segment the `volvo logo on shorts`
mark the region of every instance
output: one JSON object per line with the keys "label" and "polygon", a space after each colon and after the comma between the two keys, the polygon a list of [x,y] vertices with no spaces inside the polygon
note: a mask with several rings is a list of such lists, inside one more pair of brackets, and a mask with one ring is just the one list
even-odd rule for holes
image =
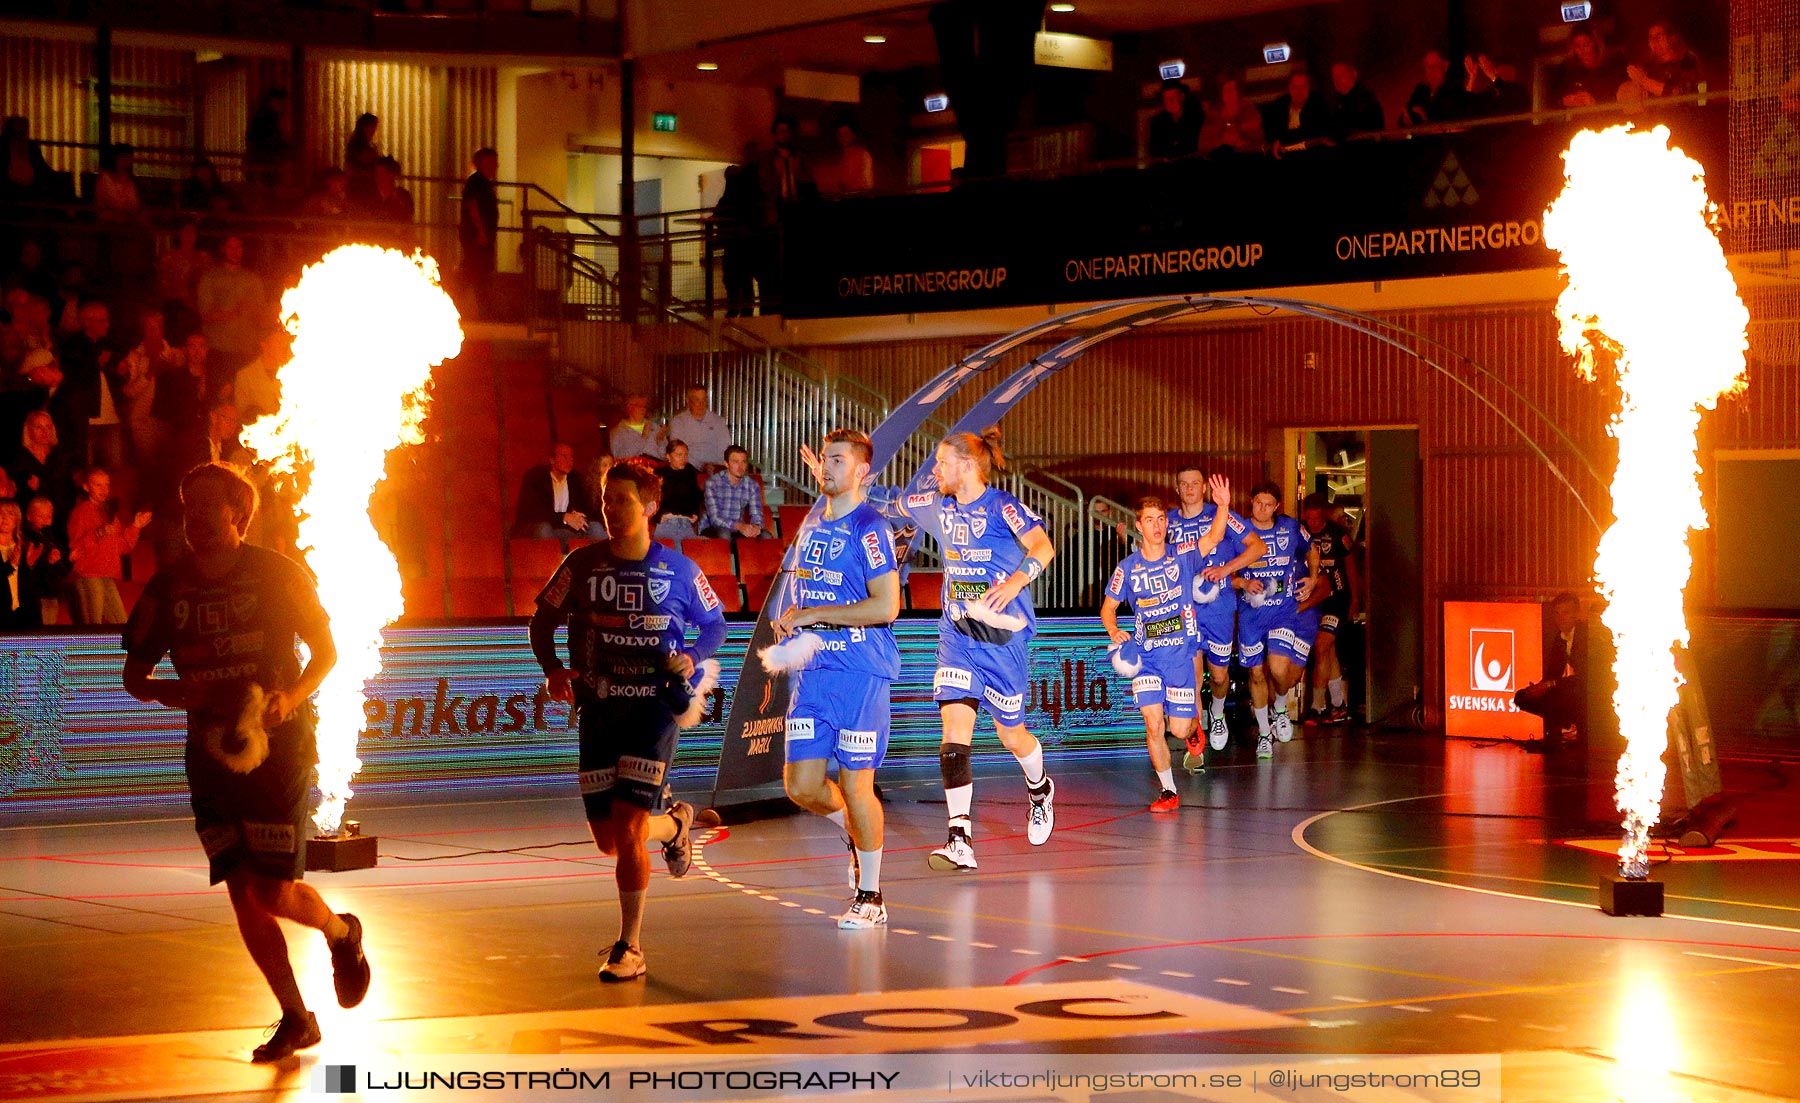
{"label": "volvo logo on shorts", "polygon": [[1510,630],[1492,629],[1471,629],[1469,633],[1471,689],[1477,692],[1515,692],[1514,633]]}
{"label": "volvo logo on shorts", "polygon": [[799,718],[791,717],[786,720],[786,736],[789,743],[794,742],[811,740],[815,733],[814,722],[813,718]]}
{"label": "volvo logo on shorts", "polygon": [[632,756],[621,756],[617,769],[618,779],[644,785],[653,786],[662,784],[666,770],[666,764],[658,760]]}
{"label": "volvo logo on shorts", "polygon": [[877,733],[873,731],[858,731],[843,729],[839,733],[837,746],[839,750],[854,754],[873,754],[877,748]]}

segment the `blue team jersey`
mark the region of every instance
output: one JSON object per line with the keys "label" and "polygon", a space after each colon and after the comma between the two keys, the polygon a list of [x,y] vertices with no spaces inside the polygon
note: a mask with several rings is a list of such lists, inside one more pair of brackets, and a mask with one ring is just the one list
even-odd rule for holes
{"label": "blue team jersey", "polygon": [[[725,624],[719,600],[695,562],[655,542],[643,560],[616,559],[605,540],[570,552],[538,597],[536,603],[568,622],[570,663],[579,684],[595,696],[631,696],[617,692],[620,685],[654,686],[665,680],[667,657],[683,650],[688,629],[717,628],[711,635],[722,638]],[[690,652],[696,662],[707,655]]]}
{"label": "blue team jersey", "polygon": [[1198,552],[1179,555],[1166,546],[1163,555],[1154,561],[1145,560],[1141,552],[1132,552],[1116,568],[1105,591],[1110,598],[1131,604],[1135,619],[1134,639],[1144,651],[1191,645],[1195,636],[1194,607],[1191,600],[1194,582],[1202,566]]}
{"label": "blue team jersey", "polygon": [[[1260,606],[1264,608],[1282,608],[1291,604],[1291,592],[1297,580],[1310,574],[1307,562],[1312,540],[1298,520],[1284,515],[1277,515],[1268,529],[1251,525],[1251,529],[1267,544],[1264,556],[1240,572],[1246,577],[1260,579],[1265,587]],[[1246,600],[1255,605],[1254,595],[1246,595]]]}
{"label": "blue team jersey", "polygon": [[[1237,599],[1229,579],[1211,583],[1200,577],[1199,572],[1207,568],[1224,565],[1245,552],[1245,540],[1250,531],[1245,519],[1228,509],[1226,526],[1216,547],[1199,559],[1193,584],[1193,603],[1203,611],[1211,609],[1222,610],[1233,607]],[[1178,510],[1167,514],[1168,528],[1166,541],[1178,554],[1199,556],[1200,538],[1210,530],[1218,508],[1215,503],[1207,502],[1194,518],[1185,517]]]}
{"label": "blue team jersey", "polygon": [[[912,517],[930,520],[940,534],[944,565],[942,600],[944,625],[983,642],[1006,642],[1012,634],[965,618],[965,604],[979,599],[988,589],[1018,571],[1026,556],[1022,537],[1034,529],[1043,529],[1042,519],[1009,492],[988,486],[979,498],[966,505],[932,490],[910,493],[904,498],[903,509]],[[1027,633],[1035,631],[1035,612],[1028,586],[1002,611],[1025,619]]]}
{"label": "blue team jersey", "polygon": [[[788,604],[807,607],[854,604],[870,597],[870,582],[897,569],[893,537],[887,521],[876,508],[865,502],[836,520],[824,519],[803,529],[796,540],[795,574],[789,585]],[[811,627],[827,643],[808,669],[835,669],[866,673],[891,681],[899,675],[899,655],[890,625],[858,627]]]}

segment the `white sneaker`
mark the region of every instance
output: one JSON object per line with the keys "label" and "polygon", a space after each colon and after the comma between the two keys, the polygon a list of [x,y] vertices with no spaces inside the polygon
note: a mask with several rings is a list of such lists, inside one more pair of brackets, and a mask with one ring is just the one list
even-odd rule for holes
{"label": "white sneaker", "polygon": [[869,929],[887,924],[887,914],[879,891],[858,891],[849,909],[836,920],[838,928],[844,930]]}
{"label": "white sneaker", "polygon": [[1054,828],[1055,819],[1054,810],[1054,782],[1046,775],[1045,780],[1047,787],[1041,796],[1028,791],[1030,807],[1028,826],[1028,839],[1032,846],[1042,845],[1047,842]]}
{"label": "white sneaker", "polygon": [[1212,714],[1210,719],[1208,737],[1210,747],[1215,751],[1221,751],[1226,748],[1229,738],[1229,729],[1225,717],[1221,714]]}
{"label": "white sneaker", "polygon": [[608,959],[599,971],[599,979],[606,982],[617,982],[635,979],[645,976],[647,968],[644,956],[640,949],[620,940],[610,950]]}
{"label": "white sneaker", "polygon": [[946,845],[931,852],[928,856],[928,864],[932,869],[940,872],[959,871],[972,871],[978,867],[969,837],[959,828],[951,828]]}
{"label": "white sneaker", "polygon": [[1256,747],[1256,758],[1261,759],[1272,759],[1274,742],[1271,736],[1266,733],[1259,737]]}
{"label": "white sneaker", "polygon": [[1275,739],[1282,743],[1288,743],[1293,737],[1293,730],[1289,715],[1286,711],[1276,711],[1273,716],[1271,724]]}

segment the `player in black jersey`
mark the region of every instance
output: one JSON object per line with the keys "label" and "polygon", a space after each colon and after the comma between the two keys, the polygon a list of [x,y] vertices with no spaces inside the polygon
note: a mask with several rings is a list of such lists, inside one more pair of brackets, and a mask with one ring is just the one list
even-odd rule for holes
{"label": "player in black jersey", "polygon": [[[252,1060],[277,1061],[322,1040],[315,1016],[307,1010],[295,978],[278,918],[322,931],[331,949],[337,999],[346,1009],[361,1003],[371,979],[359,920],[349,913],[335,914],[303,878],[316,750],[311,698],[337,660],[329,623],[307,570],[275,552],[242,543],[258,504],[253,486],[233,467],[215,462],[189,470],[180,486],[185,532],[192,553],[156,573],[141,595],[124,629],[124,688],[138,699],[187,711],[186,769],[197,831],[209,859],[211,883],[225,882],[243,941],[279,1003],[283,1015]],[[175,679],[152,676],[165,654],[173,661]],[[304,641],[311,658],[302,669],[295,640]]]}
{"label": "player in black jersey", "polygon": [[1329,594],[1320,604],[1320,623],[1314,645],[1309,679],[1311,686],[1310,706],[1304,722],[1308,725],[1343,723],[1350,718],[1345,680],[1335,643],[1344,626],[1352,621],[1356,612],[1356,597],[1360,587],[1355,564],[1353,542],[1349,529],[1326,516],[1329,505],[1326,494],[1315,492],[1304,498],[1301,519],[1319,553],[1319,571],[1329,584]]}

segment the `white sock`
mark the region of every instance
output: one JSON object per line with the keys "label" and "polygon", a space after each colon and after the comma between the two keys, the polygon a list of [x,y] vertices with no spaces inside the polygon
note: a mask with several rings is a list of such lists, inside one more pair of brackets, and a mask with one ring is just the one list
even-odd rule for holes
{"label": "white sock", "polygon": [[641,946],[641,927],[647,892],[642,890],[633,892],[621,890],[619,896],[621,915],[621,927],[619,939],[635,947]]}
{"label": "white sock", "polygon": [[846,829],[846,811],[843,807],[826,815],[823,817],[840,829]]}
{"label": "white sock", "polygon": [[1034,742],[1033,750],[1028,754],[1017,759],[1023,771],[1029,786],[1035,788],[1042,785],[1045,775],[1041,743]]}
{"label": "white sock", "polygon": [[1311,689],[1311,707],[1313,711],[1317,711],[1321,710],[1325,707],[1326,697],[1326,691],[1324,687],[1316,685]]}
{"label": "white sock", "polygon": [[1332,706],[1340,708],[1345,707],[1347,703],[1347,689],[1345,680],[1341,678],[1336,678],[1328,681],[1329,696]]}
{"label": "white sock", "polygon": [[952,826],[958,826],[958,820],[966,831],[970,826],[973,786],[972,784],[946,789],[945,794],[949,819]]}
{"label": "white sock", "polygon": [[1163,791],[1173,792],[1176,791],[1176,785],[1174,779],[1172,767],[1167,769],[1158,770],[1157,775]]}
{"label": "white sock", "polygon": [[1270,732],[1270,711],[1267,706],[1254,708],[1254,712],[1259,731],[1262,736],[1268,736]]}
{"label": "white sock", "polygon": [[879,892],[880,873],[883,850],[864,851],[859,849],[856,853],[859,868],[858,887],[861,891]]}
{"label": "white sock", "polygon": [[1226,702],[1222,696],[1216,695],[1212,698],[1211,705],[1211,715],[1220,718],[1224,716]]}

